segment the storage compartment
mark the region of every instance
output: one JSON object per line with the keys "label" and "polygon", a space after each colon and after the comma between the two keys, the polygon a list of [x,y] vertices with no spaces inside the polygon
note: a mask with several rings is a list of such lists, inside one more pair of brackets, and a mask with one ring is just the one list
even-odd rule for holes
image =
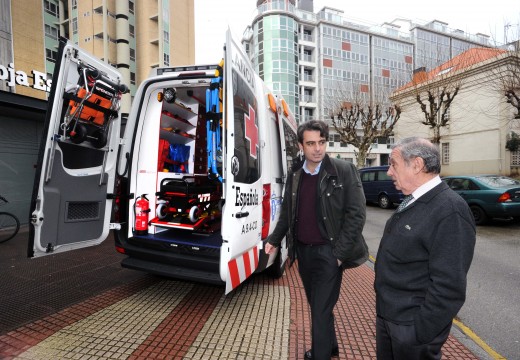
{"label": "storage compartment", "polygon": [[[179,229],[207,233],[214,233],[220,229],[222,188],[221,176],[208,169],[208,155],[213,151],[220,151],[221,127],[220,103],[215,107],[211,103],[219,100],[218,86],[211,89],[208,81],[205,86],[195,87],[169,87],[161,90],[162,104],[160,115],[157,167],[157,178],[154,201],[150,210],[150,225],[155,228],[155,233],[170,229]],[[213,169],[221,171],[221,155]],[[211,100],[206,100],[209,95]]]}

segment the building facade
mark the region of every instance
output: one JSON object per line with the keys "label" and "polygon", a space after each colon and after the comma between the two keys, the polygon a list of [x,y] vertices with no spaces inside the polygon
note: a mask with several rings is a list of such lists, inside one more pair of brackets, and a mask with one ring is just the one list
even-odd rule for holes
{"label": "building facade", "polygon": [[418,81],[406,85],[392,94],[392,100],[402,107],[401,118],[394,129],[396,138],[403,138],[411,136],[432,137],[432,130],[417,119],[425,119],[420,107],[416,100],[417,94],[448,87],[454,84],[459,87],[459,91],[449,107],[447,126],[441,127],[439,147],[442,161],[442,175],[485,174],[497,174],[517,177],[520,173],[520,150],[513,151],[507,150],[506,143],[512,133],[520,134],[520,118],[517,108],[507,101],[505,93],[513,85],[513,90],[518,91],[518,75],[520,60],[518,51],[508,51],[496,49],[474,48],[461,54],[435,69],[428,72]]}
{"label": "building facade", "polygon": [[[376,25],[350,20],[342,10],[326,7],[315,13],[312,0],[258,0],[256,14],[251,24],[244,32],[243,43],[260,77],[275,91],[280,92],[290,105],[299,122],[315,119],[329,119],[335,108],[347,101],[352,102],[389,104],[388,99],[392,91],[408,82],[414,69],[423,65],[431,69],[467,49],[476,46],[490,46],[489,37],[482,34],[473,35],[449,28],[446,23],[436,20],[423,25],[406,19],[396,19],[387,23]],[[391,139],[379,139],[380,144],[374,144],[367,165],[383,165],[388,157]],[[353,161],[355,149],[351,145],[341,144],[338,135],[331,133],[329,150],[335,156]]]}
{"label": "building facade", "polygon": [[10,201],[7,210],[16,214],[23,223],[27,223],[29,203],[33,185],[34,171],[46,109],[46,103],[58,54],[59,36],[64,37],[118,69],[126,80],[131,92],[123,96],[121,107],[123,114],[130,112],[131,100],[141,80],[147,77],[152,67],[193,64],[195,60],[194,7],[193,0],[94,0],[90,1],[70,0],[0,0],[0,193]]}

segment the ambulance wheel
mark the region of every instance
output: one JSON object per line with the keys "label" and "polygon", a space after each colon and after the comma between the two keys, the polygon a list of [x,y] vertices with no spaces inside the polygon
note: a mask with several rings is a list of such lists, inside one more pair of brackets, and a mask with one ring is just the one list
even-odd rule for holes
{"label": "ambulance wheel", "polygon": [[93,133],[91,138],[90,139],[91,145],[98,149],[103,148],[107,143],[107,136],[106,132],[102,129],[98,129]]}
{"label": "ambulance wheel", "polygon": [[87,135],[87,128],[82,124],[77,124],[74,126],[72,126],[72,130],[69,131],[69,135],[70,141],[76,144],[78,144],[82,143],[85,139]]}
{"label": "ambulance wheel", "polygon": [[277,279],[282,277],[285,269],[285,262],[286,261],[282,262],[282,254],[281,249],[278,249],[278,252],[275,260],[271,266],[267,269],[267,273],[272,277]]}
{"label": "ambulance wheel", "polygon": [[199,215],[200,215],[199,209],[197,206],[193,206],[190,210],[189,214],[189,218],[192,223],[194,223],[199,219]]}
{"label": "ambulance wheel", "polygon": [[167,213],[167,209],[166,204],[165,202],[159,204],[156,209],[156,214],[157,216],[160,220],[165,219],[168,214]]}

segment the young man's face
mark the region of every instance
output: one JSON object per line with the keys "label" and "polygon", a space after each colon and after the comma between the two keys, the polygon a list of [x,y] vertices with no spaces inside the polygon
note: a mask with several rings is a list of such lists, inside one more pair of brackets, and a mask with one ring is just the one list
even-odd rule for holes
{"label": "young man's face", "polygon": [[394,149],[391,154],[390,159],[390,165],[387,173],[392,179],[397,189],[402,191],[404,195],[409,195],[414,191],[416,187],[414,182],[416,174],[414,172],[412,164],[413,163],[407,164],[404,160],[399,149]]}
{"label": "young man's face", "polygon": [[324,137],[320,137],[320,131],[314,130],[306,130],[303,134],[303,144],[299,143],[300,150],[302,150],[307,161],[313,163],[317,165],[322,161],[325,156],[326,152],[327,141]]}

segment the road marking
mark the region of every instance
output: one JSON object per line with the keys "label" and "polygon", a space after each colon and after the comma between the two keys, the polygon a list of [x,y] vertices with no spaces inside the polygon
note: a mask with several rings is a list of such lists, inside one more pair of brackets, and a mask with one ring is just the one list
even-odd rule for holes
{"label": "road marking", "polygon": [[506,358],[502,356],[495,351],[468,327],[465,325],[460,321],[454,318],[453,322],[463,333],[469,337],[484,350],[495,360],[506,360]]}

